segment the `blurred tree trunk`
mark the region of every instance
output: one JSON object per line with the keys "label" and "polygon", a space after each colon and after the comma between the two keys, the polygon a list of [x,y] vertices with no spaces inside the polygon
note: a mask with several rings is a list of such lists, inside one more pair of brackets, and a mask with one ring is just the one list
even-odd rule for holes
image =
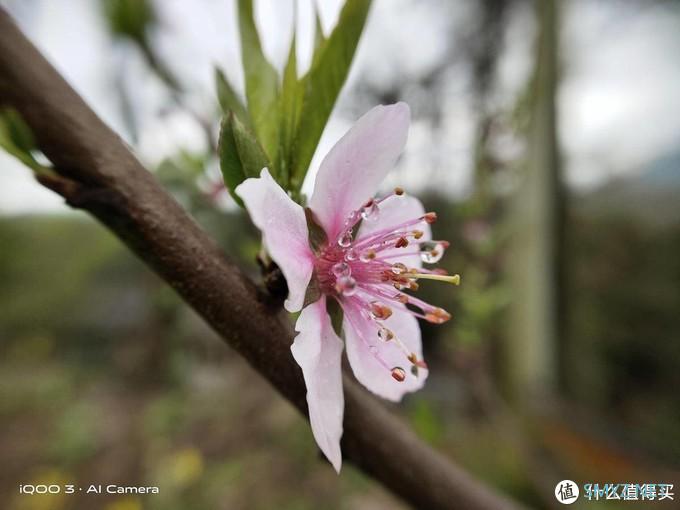
{"label": "blurred tree trunk", "polygon": [[536,394],[551,392],[556,388],[558,347],[561,330],[560,268],[564,232],[563,209],[564,196],[560,178],[560,162],[557,138],[556,94],[558,79],[558,16],[556,0],[542,0],[535,3],[538,32],[535,50],[535,66],[529,91],[526,165],[521,176],[521,183],[511,208],[510,218],[513,235],[509,258],[509,275],[512,291],[509,343],[506,348],[508,393],[512,401],[523,408]]}

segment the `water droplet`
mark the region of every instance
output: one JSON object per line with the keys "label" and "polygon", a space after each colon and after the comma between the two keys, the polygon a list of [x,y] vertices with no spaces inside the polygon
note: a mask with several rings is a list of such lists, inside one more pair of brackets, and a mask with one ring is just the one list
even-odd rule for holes
{"label": "water droplet", "polygon": [[342,276],[337,279],[336,284],[336,290],[344,296],[350,296],[354,295],[357,291],[357,282],[353,277],[349,276]]}
{"label": "water droplet", "polygon": [[444,253],[445,249],[444,245],[442,243],[434,242],[423,242],[420,246],[420,252],[421,260],[426,263],[432,264],[438,262],[442,257]]}
{"label": "water droplet", "polygon": [[395,380],[399,382],[403,382],[406,378],[406,374],[405,370],[401,367],[398,367],[398,366],[391,369],[391,375]]}
{"label": "water droplet", "polygon": [[379,351],[378,347],[374,345],[370,345],[369,347],[369,351],[374,355],[376,355],[380,352]]}
{"label": "water droplet", "polygon": [[368,250],[361,253],[359,259],[363,262],[370,262],[370,261],[375,259],[376,255],[375,251],[371,250]]}
{"label": "water droplet", "polygon": [[381,327],[378,331],[378,338],[383,342],[387,342],[391,341],[394,337],[394,335],[392,331],[387,328],[383,327]]}
{"label": "water droplet", "polygon": [[338,239],[338,245],[341,247],[346,248],[350,246],[352,242],[352,231],[351,229],[347,231]]}
{"label": "water droplet", "polygon": [[345,259],[348,261],[354,261],[358,259],[357,252],[353,249],[349,249],[345,254]]}
{"label": "water droplet", "polygon": [[397,275],[403,274],[407,272],[409,270],[408,269],[403,263],[397,262],[398,263],[394,263],[391,267],[392,272]]}
{"label": "water droplet", "polygon": [[370,200],[362,209],[361,214],[362,219],[366,221],[372,222],[376,221],[379,217],[379,209],[378,205],[374,200]]}
{"label": "water droplet", "polygon": [[351,275],[351,269],[349,265],[345,262],[337,262],[332,268],[333,273],[336,277],[347,276]]}

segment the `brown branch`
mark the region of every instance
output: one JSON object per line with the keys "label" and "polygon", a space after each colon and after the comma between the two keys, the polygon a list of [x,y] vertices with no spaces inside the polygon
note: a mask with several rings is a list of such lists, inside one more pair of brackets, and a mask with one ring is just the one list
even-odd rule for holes
{"label": "brown branch", "polygon": [[[33,131],[41,149],[52,162],[60,176],[42,182],[65,197],[68,204],[87,210],[117,235],[142,259],[168,283],[237,351],[284,396],[306,416],[305,389],[300,369],[293,362],[289,349],[291,334],[287,319],[260,298],[257,287],[243,275],[235,265],[225,258],[216,245],[159,185],[151,173],[145,170],[115,133],[102,122],[17,28],[7,13],[0,8],[0,102],[18,110]],[[350,377],[345,377],[345,410],[343,449],[345,457],[416,507],[430,509],[510,509],[516,506],[471,477],[424,443],[383,406],[365,392]]]}

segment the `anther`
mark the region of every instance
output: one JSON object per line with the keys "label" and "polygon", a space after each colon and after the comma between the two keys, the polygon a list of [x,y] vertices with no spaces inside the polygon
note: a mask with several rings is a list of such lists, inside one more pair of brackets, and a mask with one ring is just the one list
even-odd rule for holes
{"label": "anther", "polygon": [[406,377],[406,373],[404,369],[398,366],[391,369],[391,375],[395,380],[399,382],[403,382],[404,381]]}
{"label": "anther", "polygon": [[404,192],[403,188],[399,187],[395,187],[394,190],[394,192],[397,196],[401,196],[405,193]]}
{"label": "anther", "polygon": [[404,248],[408,246],[409,244],[408,240],[404,237],[400,237],[396,242],[395,244],[395,248]]}
{"label": "anther", "polygon": [[409,300],[408,295],[400,293],[398,293],[395,297],[397,300],[398,301],[403,304],[408,304],[409,302]]}
{"label": "anther", "polygon": [[392,310],[387,306],[380,303],[376,301],[370,302],[370,310],[372,315],[374,319],[379,320],[385,320],[389,318],[392,314]]}
{"label": "anther", "polygon": [[436,324],[441,324],[447,321],[451,318],[450,314],[444,310],[440,308],[433,308],[430,312],[426,314],[425,319],[429,322]]}
{"label": "anther", "polygon": [[413,237],[417,240],[421,239],[424,234],[424,232],[420,230],[414,230],[412,233]]}
{"label": "anther", "polygon": [[411,353],[410,355],[409,353],[408,359],[412,364],[420,368],[422,368],[427,369],[428,367],[424,360],[420,360],[418,359],[416,354],[415,353]]}
{"label": "anther", "polygon": [[422,218],[423,220],[429,224],[432,224],[436,222],[437,218],[437,214],[434,212],[427,212]]}
{"label": "anther", "polygon": [[376,258],[376,254],[375,250],[371,249],[362,253],[360,256],[360,260],[363,262],[368,262],[375,259]]}
{"label": "anther", "polygon": [[396,262],[391,267],[392,272],[396,275],[400,275],[406,273],[408,270],[404,263]]}

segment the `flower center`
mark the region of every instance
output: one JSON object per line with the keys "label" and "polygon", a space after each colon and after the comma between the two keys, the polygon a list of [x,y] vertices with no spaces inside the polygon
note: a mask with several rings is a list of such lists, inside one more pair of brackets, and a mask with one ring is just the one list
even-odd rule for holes
{"label": "flower center", "polygon": [[[405,292],[418,290],[418,279],[427,279],[459,284],[461,278],[457,275],[449,276],[443,269],[428,269],[408,266],[403,262],[418,257],[423,263],[433,264],[441,259],[449,242],[424,239],[423,227],[436,221],[436,213],[431,212],[385,228],[357,237],[354,232],[360,222],[376,222],[380,216],[381,205],[387,200],[400,200],[405,193],[398,187],[393,193],[381,199],[370,199],[359,209],[350,213],[345,222],[343,230],[322,249],[315,263],[316,275],[322,292],[340,302],[350,322],[377,361],[388,370],[395,381],[405,381],[406,372],[401,366],[390,366],[382,359],[378,343],[394,342],[405,355],[405,360],[411,364],[411,372],[417,376],[419,368],[426,368],[425,363],[416,357],[386,324],[395,309],[439,325],[450,319],[450,314],[441,308],[433,306]],[[366,324],[375,333],[370,335],[361,333],[367,329]],[[355,324],[360,319],[363,324]]]}

